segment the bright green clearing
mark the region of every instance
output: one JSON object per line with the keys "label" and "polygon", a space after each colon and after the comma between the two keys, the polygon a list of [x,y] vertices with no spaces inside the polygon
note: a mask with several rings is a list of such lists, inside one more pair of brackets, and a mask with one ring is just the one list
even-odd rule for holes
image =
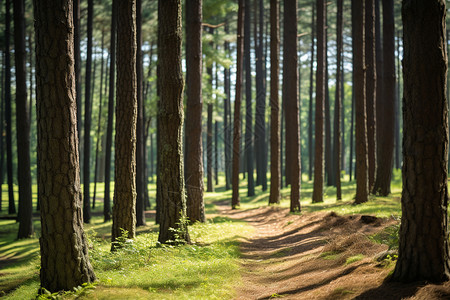
{"label": "bright green clearing", "polygon": [[[221,216],[210,218],[206,224],[195,224],[188,229],[194,244],[174,247],[157,244],[158,226],[153,225],[154,220],[148,219],[148,226],[138,227],[138,235],[134,242],[125,244],[122,250],[110,254],[110,236],[111,222],[103,223],[102,211],[103,207],[102,196],[104,185],[100,183],[96,188],[99,193],[91,224],[84,225],[90,242],[90,257],[98,279],[98,283],[60,297],[67,299],[79,298],[98,299],[232,299],[235,295],[235,287],[240,285],[239,240],[251,236],[252,226]],[[37,238],[26,240],[16,240],[18,225],[14,220],[0,219],[0,297],[6,299],[28,299],[35,298],[39,285],[39,244]],[[325,202],[311,205],[312,182],[302,181],[301,194],[302,213],[321,211],[334,211],[339,214],[369,214],[381,217],[400,216],[400,173],[395,171],[391,197],[372,197],[369,203],[356,206],[352,204],[355,191],[355,182],[343,181],[343,201],[335,201],[335,189],[331,187],[325,188]],[[205,207],[208,214],[217,214],[217,205],[230,205],[231,191],[224,191],[224,177],[219,177],[221,183],[214,193],[205,193]],[[240,189],[241,201],[240,209],[251,209],[267,205],[269,192],[257,187],[255,196],[247,197],[246,183],[242,180]],[[281,207],[289,207],[289,188],[283,188]],[[150,195],[153,206],[155,185],[150,183]],[[39,232],[39,218],[37,213],[35,219],[36,237]],[[4,217],[8,202],[4,200],[0,217]],[[7,186],[3,185],[3,200],[7,198]],[[38,191],[35,186],[32,191]]]}

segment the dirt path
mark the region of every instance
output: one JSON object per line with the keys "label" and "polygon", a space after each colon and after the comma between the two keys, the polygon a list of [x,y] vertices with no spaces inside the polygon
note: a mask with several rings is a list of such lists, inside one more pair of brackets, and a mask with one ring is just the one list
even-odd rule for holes
{"label": "dirt path", "polygon": [[386,265],[375,258],[387,250],[387,246],[372,242],[368,237],[397,222],[392,219],[364,218],[359,215],[347,216],[339,216],[333,213],[311,213],[300,215],[290,215],[288,209],[276,207],[266,207],[249,210],[232,210],[226,206],[219,206],[220,213],[231,218],[243,220],[255,227],[255,233],[250,239],[242,241],[241,248],[243,257],[242,262],[243,285],[237,289],[237,299],[268,299],[281,297],[285,299],[450,299],[450,284],[440,285],[382,283],[395,264]]}

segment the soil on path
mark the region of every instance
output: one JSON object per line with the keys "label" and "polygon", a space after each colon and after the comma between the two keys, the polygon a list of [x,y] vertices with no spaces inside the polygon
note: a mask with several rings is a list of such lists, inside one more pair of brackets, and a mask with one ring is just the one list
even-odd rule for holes
{"label": "soil on path", "polygon": [[424,283],[409,284],[383,282],[396,263],[380,259],[388,251],[388,246],[372,241],[369,237],[381,232],[387,227],[399,223],[393,219],[383,219],[362,215],[339,216],[332,212],[320,212],[297,215],[290,214],[288,209],[273,206],[247,210],[232,210],[228,207],[219,203],[220,213],[234,219],[244,220],[256,228],[253,237],[241,241],[242,261],[242,273],[243,285],[237,288],[237,299],[269,299],[273,298],[296,299],[450,299],[450,284],[436,285]]}

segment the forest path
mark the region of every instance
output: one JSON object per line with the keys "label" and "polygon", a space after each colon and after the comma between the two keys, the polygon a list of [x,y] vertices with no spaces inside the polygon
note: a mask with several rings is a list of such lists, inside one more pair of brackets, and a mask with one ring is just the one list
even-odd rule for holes
{"label": "forest path", "polygon": [[254,226],[255,231],[252,237],[241,241],[242,262],[241,272],[243,284],[237,288],[237,299],[269,299],[273,298],[298,299],[450,299],[450,284],[439,285],[382,283],[393,267],[395,263],[379,262],[375,258],[387,250],[387,246],[373,242],[369,237],[398,222],[393,219],[367,218],[360,215],[341,216],[328,212],[305,213],[300,215],[290,214],[288,209],[275,206],[246,210],[233,210],[220,201],[217,206],[221,214],[231,218],[245,221]]}

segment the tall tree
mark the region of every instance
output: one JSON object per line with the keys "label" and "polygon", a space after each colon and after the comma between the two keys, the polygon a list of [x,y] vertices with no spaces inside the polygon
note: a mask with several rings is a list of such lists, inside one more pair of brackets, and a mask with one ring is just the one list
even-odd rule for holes
{"label": "tall tree", "polygon": [[376,99],[376,87],[377,83],[376,78],[376,56],[375,52],[376,48],[375,43],[375,0],[365,0],[365,53],[366,75],[366,99],[367,129],[368,153],[368,166],[369,190],[372,188],[375,180],[376,168]]}
{"label": "tall tree", "polygon": [[376,122],[380,124],[379,128],[382,133],[378,142],[377,163],[377,171],[375,183],[373,187],[373,193],[379,194],[386,197],[391,191],[390,186],[392,174],[394,147],[395,123],[395,41],[394,3],[393,0],[383,0],[383,90],[382,102],[378,103],[381,107],[380,121]]}
{"label": "tall tree", "polygon": [[233,209],[237,208],[240,204],[239,193],[239,178],[240,156],[241,132],[241,114],[242,82],[243,54],[244,48],[243,37],[244,33],[243,26],[244,28],[245,0],[238,0],[238,13],[237,36],[237,47],[236,84],[233,127],[233,151],[232,174],[232,201],[231,205]]}
{"label": "tall tree", "polygon": [[341,86],[343,81],[341,69],[342,69],[342,65],[343,35],[343,0],[337,0],[337,24],[336,35],[337,39],[336,60],[337,64],[336,71],[335,107],[334,110],[334,160],[333,158],[334,165],[334,169],[336,180],[336,196],[337,200],[342,200],[341,181],[341,168],[344,166],[341,163],[341,154],[343,157],[342,145],[343,137],[341,134],[341,119],[342,99]]}
{"label": "tall tree", "polygon": [[[252,128],[253,124],[252,103],[252,94],[251,55],[251,36],[250,32],[251,22],[251,16],[250,14],[251,10],[247,8],[244,18],[244,54],[245,76],[245,98],[246,106],[245,129],[245,151],[247,174],[248,189],[247,196],[251,196],[255,195],[253,168],[254,159],[253,154],[253,132]],[[250,0],[245,0],[245,7],[250,8]]]}
{"label": "tall tree", "polygon": [[257,174],[257,182],[261,185],[264,192],[267,188],[267,167],[265,162],[266,146],[266,136],[265,113],[266,108],[265,71],[264,72],[265,64],[265,59],[263,50],[264,46],[264,5],[263,0],[255,0],[255,5],[259,9],[258,18],[258,26],[256,26],[256,10],[255,13],[255,32],[259,33],[255,35],[256,75],[256,101],[255,124],[255,150]]}
{"label": "tall tree", "polygon": [[135,238],[136,214],[136,183],[135,179],[136,173],[136,137],[137,103],[136,54],[136,0],[121,0],[118,4],[117,37],[117,91],[116,120],[115,151],[115,170],[113,220],[112,229],[112,251],[117,247],[115,241],[122,236],[122,230],[128,231],[127,238]]}
{"label": "tall tree", "polygon": [[5,62],[5,55],[3,51],[2,56],[2,66],[0,70],[0,89],[1,87],[0,94],[0,134],[0,148],[0,211],[3,211],[2,203],[3,199],[2,194],[3,194],[2,189],[2,187],[4,179],[4,166],[5,154],[3,131],[4,133],[4,116],[5,118],[4,111],[4,97],[4,90],[5,84],[4,86]]}
{"label": "tall tree", "polygon": [[92,47],[93,40],[92,36],[93,28],[93,13],[94,5],[93,0],[88,0],[87,32],[87,50],[86,59],[85,80],[84,84],[85,88],[84,117],[84,143],[83,152],[84,150],[83,161],[83,217],[85,223],[90,223],[91,214],[90,199],[90,165],[91,133],[90,135],[91,127],[91,111],[92,107],[91,100],[91,84],[92,62]]}
{"label": "tall tree", "polygon": [[284,0],[284,16],[283,57],[283,92],[286,103],[285,104],[286,109],[285,113],[286,119],[286,148],[290,152],[286,159],[286,166],[290,166],[286,170],[290,171],[290,182],[291,186],[290,199],[290,212],[296,212],[300,211],[300,187],[301,181],[300,158],[300,141],[299,110],[298,87],[298,80],[297,27],[297,0]]}
{"label": "tall tree", "polygon": [[313,70],[314,66],[315,39],[315,9],[316,11],[315,5],[315,1],[312,1],[311,26],[311,47],[310,74],[309,99],[308,122],[308,147],[309,167],[308,172],[309,180],[312,180],[313,176],[313,166],[314,162],[313,143],[314,145],[313,136],[313,102],[314,74]]}
{"label": "tall tree", "polygon": [[447,188],[448,118],[446,93],[447,56],[445,44],[446,23],[445,19],[446,11],[445,0],[417,1],[404,0],[402,6],[404,52],[403,63],[404,93],[403,101],[404,113],[403,117],[404,125],[403,152],[404,162],[403,167],[402,218],[399,236],[399,256],[392,279],[405,282],[424,281],[442,282],[450,279],[450,267],[448,237],[448,217],[447,213],[448,195]]}
{"label": "tall tree", "polygon": [[317,60],[316,83],[316,95],[315,118],[315,150],[314,173],[314,182],[313,195],[312,199],[313,203],[323,202],[324,167],[324,113],[325,91],[325,71],[326,67],[325,38],[325,23],[326,9],[324,0],[316,0],[317,14]]}
{"label": "tall tree", "polygon": [[365,80],[366,76],[365,59],[365,53],[364,11],[364,2],[359,0],[352,0],[352,30],[353,34],[352,41],[354,63],[353,68],[354,80],[353,84],[355,101],[355,121],[356,125],[355,132],[356,172],[356,185],[357,183],[355,202],[357,204],[363,203],[368,201],[369,188],[368,183],[368,157],[367,134],[366,109],[366,95]]}
{"label": "tall tree", "polygon": [[81,156],[81,143],[82,121],[82,92],[81,69],[81,47],[80,43],[81,37],[81,0],[73,0],[73,11],[74,33],[74,49],[75,71],[76,99],[77,107],[77,125],[78,137],[80,140],[78,144],[79,148],[79,153]]}
{"label": "tall tree", "polygon": [[202,0],[186,1],[186,38],[188,42],[186,45],[186,92],[187,97],[186,104],[185,135],[185,174],[187,209],[187,215],[191,223],[198,221],[205,222],[205,218],[203,194],[203,177],[202,148],[202,108],[203,104],[202,95]]}
{"label": "tall tree", "polygon": [[24,0],[14,1],[14,30],[16,85],[16,126],[18,158],[18,174],[19,196],[19,227],[18,238],[25,238],[30,237],[33,233],[32,210],[32,199],[30,161],[30,124],[28,107],[27,103],[26,68],[25,30],[25,15],[24,17],[25,5]]}
{"label": "tall tree", "polygon": [[54,2],[35,0],[34,5],[34,12],[36,39],[36,90],[38,141],[38,195],[41,205],[41,235],[40,240],[41,266],[40,273],[41,287],[53,292],[72,289],[85,283],[95,281],[95,275],[89,261],[87,241],[83,229],[78,151],[78,143],[76,125],[76,109],[74,67],[72,1],[60,1]]}
{"label": "tall tree", "polygon": [[181,66],[182,24],[181,0],[158,0],[158,17],[159,21],[158,32],[158,57],[160,70],[165,70],[158,75],[160,94],[158,117],[160,132],[158,147],[159,156],[158,178],[161,178],[157,182],[161,207],[160,231],[158,239],[160,243],[177,242],[190,242],[186,221],[186,208],[182,146],[183,100],[183,91],[184,85]]}
{"label": "tall tree", "polygon": [[5,25],[5,94],[5,112],[6,134],[6,145],[7,171],[8,193],[9,204],[8,207],[8,214],[15,214],[16,210],[14,198],[13,177],[13,165],[12,142],[12,121],[11,117],[12,113],[11,102],[11,66],[10,43],[10,37],[11,33],[10,26],[10,18],[11,20],[10,11],[10,0],[6,0],[5,3],[6,8]]}
{"label": "tall tree", "polygon": [[145,214],[145,187],[146,183],[145,176],[145,166],[146,162],[145,155],[145,140],[144,133],[145,129],[144,118],[144,108],[145,110],[143,95],[143,64],[142,41],[142,0],[136,0],[136,72],[137,94],[137,112],[136,135],[136,215],[136,226],[142,226],[146,225]]}
{"label": "tall tree", "polygon": [[[232,148],[231,143],[231,106],[231,82],[230,69],[227,65],[224,69],[224,88],[225,92],[224,105],[224,131],[225,163],[225,171],[226,181],[225,186],[226,190],[230,190],[232,168],[231,167],[232,164],[231,155]],[[227,39],[224,44],[224,51],[228,54],[230,47],[229,42]],[[225,33],[228,34],[229,32],[229,27],[227,23],[225,25]]]}
{"label": "tall tree", "polygon": [[[207,105],[207,130],[206,135],[207,133],[206,141],[207,163],[206,161],[207,169],[207,192],[214,192],[214,188],[213,179],[214,176],[213,171],[213,112],[212,93],[211,98]],[[207,66],[206,70],[208,75],[208,81],[209,79],[208,86],[212,92],[213,88],[213,65],[211,61],[211,64]],[[214,31],[214,27],[207,27],[209,32],[213,37]],[[214,46],[213,41],[211,41],[210,44],[211,50]]]}
{"label": "tall tree", "polygon": [[107,129],[106,134],[105,164],[105,184],[104,207],[104,222],[111,220],[111,198],[110,194],[111,176],[111,160],[112,146],[113,132],[114,110],[115,77],[116,53],[117,26],[118,0],[112,0],[112,16],[111,20],[110,43],[110,53],[109,84],[108,107]]}
{"label": "tall tree", "polygon": [[280,42],[279,31],[279,4],[278,0],[271,0],[270,3],[270,62],[271,60],[270,69],[270,97],[271,119],[270,131],[271,161],[271,178],[269,204],[276,204],[280,202],[281,195],[280,193],[281,181],[280,158],[280,116],[279,93],[279,46]]}

